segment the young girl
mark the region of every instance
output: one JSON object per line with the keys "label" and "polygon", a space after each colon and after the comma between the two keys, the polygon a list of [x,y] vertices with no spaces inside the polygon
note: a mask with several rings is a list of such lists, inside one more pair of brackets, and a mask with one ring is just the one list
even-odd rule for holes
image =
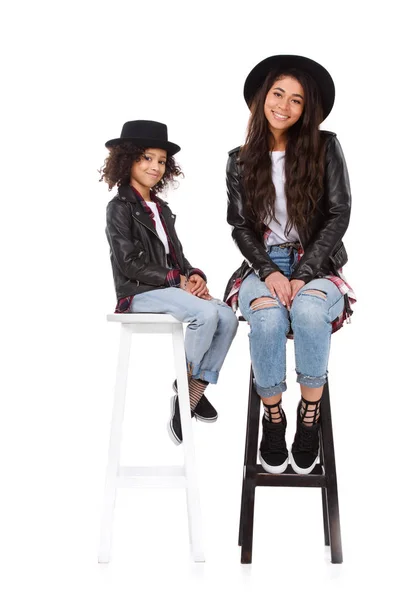
{"label": "young girl", "polygon": [[[175,217],[167,203],[156,195],[178,176],[182,174],[173,157],[181,148],[168,140],[166,125],[152,121],[137,120],[125,123],[120,138],[108,141],[105,146],[111,151],[102,170],[102,177],[111,189],[117,185],[117,195],[108,203],[106,233],[110,248],[111,261],[117,298],[116,312],[161,313],[171,314],[180,321],[189,323],[186,333],[185,344],[188,369],[190,402],[192,415],[201,420],[211,422],[217,419],[217,412],[204,395],[208,383],[217,383],[219,372],[237,329],[237,320],[232,310],[224,303],[211,297],[208,291],[205,274],[200,270],[193,268],[185,256],[175,229]],[[174,382],[175,395],[172,404],[172,412],[169,429],[173,441],[179,445],[182,441],[182,435],[176,382]]]}
{"label": "young girl", "polygon": [[232,236],[246,260],[228,283],[225,298],[232,306],[238,302],[241,312],[250,325],[250,349],[256,389],[264,405],[263,435],[260,447],[260,461],[266,472],[277,473],[285,472],[289,459],[285,440],[286,418],[282,406],[282,394],[285,390],[286,337],[294,337],[297,380],[300,384],[301,396],[297,411],[297,430],[291,450],[290,462],[295,472],[309,474],[318,460],[320,403],[327,372],[331,333],[339,328],[351,313],[350,300],[355,298],[341,275],[341,267],[348,261],[342,238],[349,224],[351,196],[347,170],[341,147],[335,134],[319,130],[319,126],[332,110],[335,92],[332,78],[321,65],[305,57],[282,55],[267,58],[257,65],[247,77],[244,88],[245,99],[251,111],[247,138],[244,146],[230,152],[227,166],[228,222],[233,227]]}

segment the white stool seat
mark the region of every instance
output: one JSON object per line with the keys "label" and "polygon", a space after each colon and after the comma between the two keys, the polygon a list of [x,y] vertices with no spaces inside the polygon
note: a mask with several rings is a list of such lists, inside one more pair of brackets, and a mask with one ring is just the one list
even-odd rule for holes
{"label": "white stool seat", "polygon": [[173,323],[178,324],[181,322],[171,315],[167,314],[153,313],[131,313],[127,314],[111,314],[107,315],[107,320],[113,322],[118,322],[126,324],[149,323]]}
{"label": "white stool seat", "polygon": [[[194,446],[192,432],[183,327],[183,323],[168,314],[140,313],[131,313],[127,314],[108,314],[106,320],[121,323],[121,332],[110,439],[108,463],[106,477],[104,506],[100,537],[99,562],[107,563],[110,559],[113,517],[117,488],[125,487],[182,487],[186,489],[189,525],[189,537],[193,558],[197,562],[204,562],[202,538],[200,503],[196,474]],[[137,466],[120,466],[120,451],[131,342],[132,334],[139,334],[163,333],[172,334],[176,376],[179,389],[179,403],[183,439],[184,461],[183,466],[153,466],[149,467]],[[151,518],[149,514],[149,528],[151,525]]]}

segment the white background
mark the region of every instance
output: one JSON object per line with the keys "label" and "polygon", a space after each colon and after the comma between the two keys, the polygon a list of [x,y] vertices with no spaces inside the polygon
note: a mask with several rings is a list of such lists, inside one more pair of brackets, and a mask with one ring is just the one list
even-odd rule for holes
{"label": "white background", "polygon": [[[393,598],[398,590],[395,558],[398,551],[398,279],[398,142],[399,136],[398,35],[391,2],[155,2],[13,2],[2,15],[1,57],[2,289],[1,463],[0,538],[3,598],[82,598],[235,597],[277,594],[283,598],[347,597],[355,592]],[[225,167],[228,150],[242,143],[249,114],[241,93],[246,75],[265,56],[282,53],[304,54],[323,64],[335,78],[336,104],[323,128],[337,132],[348,163],[354,200],[351,225],[345,239],[350,260],[345,272],[358,297],[353,323],[332,338],[330,380],[339,485],[344,564],[332,566],[324,544],[319,490],[257,489],[253,565],[242,567],[237,543],[249,365],[246,325],[241,325],[217,385],[207,394],[220,413],[217,424],[194,423],[207,563],[194,566],[189,555],[184,491],[121,491],[117,499],[112,562],[107,566],[97,565],[97,548],[119,327],[105,322],[105,314],[113,311],[115,300],[105,232],[105,207],[111,196],[97,172],[106,155],[104,141],[118,136],[125,120],[150,119],[167,123],[171,140],[183,147],[177,157],[186,177],[167,197],[177,217],[177,229],[189,260],[208,274],[211,294],[221,297],[229,275],[242,261],[226,223]],[[138,377],[131,381],[125,419],[122,463],[127,464],[180,463],[182,450],[172,445],[166,433],[173,374],[169,341],[161,339],[152,344],[134,345],[132,361]],[[288,444],[293,434],[295,408],[299,395],[294,376],[293,345],[288,345],[288,390],[285,402],[289,423]]]}

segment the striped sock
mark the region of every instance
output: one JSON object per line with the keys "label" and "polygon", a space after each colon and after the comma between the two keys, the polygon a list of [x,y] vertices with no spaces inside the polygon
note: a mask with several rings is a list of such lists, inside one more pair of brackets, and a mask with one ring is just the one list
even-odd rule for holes
{"label": "striped sock", "polygon": [[301,401],[300,416],[301,422],[308,426],[314,425],[319,422],[320,414],[320,408],[321,400],[316,401],[312,402],[305,400],[302,396]]}
{"label": "striped sock", "polygon": [[282,401],[280,400],[279,402],[273,405],[268,405],[264,403],[263,404],[264,409],[264,413],[266,420],[272,423],[278,423],[282,422],[283,413],[282,410]]}
{"label": "striped sock", "polygon": [[203,395],[206,388],[209,383],[198,379],[190,379],[189,384],[189,388],[190,406],[192,411],[194,411],[198,403]]}

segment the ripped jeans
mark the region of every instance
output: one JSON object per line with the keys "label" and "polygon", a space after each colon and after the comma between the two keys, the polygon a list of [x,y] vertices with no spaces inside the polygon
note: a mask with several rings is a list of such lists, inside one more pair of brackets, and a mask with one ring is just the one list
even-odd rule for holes
{"label": "ripped jeans", "polygon": [[[272,305],[257,309],[251,307],[251,303],[256,299],[262,297],[273,298],[265,283],[258,278],[255,273],[251,273],[242,283],[239,292],[239,308],[250,326],[250,351],[257,393],[262,397],[270,397],[286,391],[286,348],[287,334],[292,327],[294,339],[297,382],[313,389],[322,386],[326,381],[332,328],[331,323],[340,315],[344,308],[344,299],[336,285],[326,278],[314,279],[301,288],[293,301],[291,309],[287,310],[276,296]],[[271,246],[267,249],[271,258],[288,278],[297,260],[297,252],[292,248],[282,248],[278,246]]]}

